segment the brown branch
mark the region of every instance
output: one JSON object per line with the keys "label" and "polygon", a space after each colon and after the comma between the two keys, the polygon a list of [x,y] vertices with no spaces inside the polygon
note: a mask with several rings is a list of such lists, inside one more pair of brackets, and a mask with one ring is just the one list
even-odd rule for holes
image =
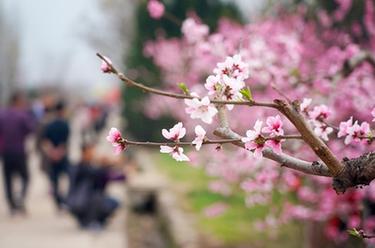
{"label": "brown branch", "polygon": [[[126,145],[147,146],[160,146],[162,145],[173,146],[177,145],[182,146],[186,146],[193,145],[192,142],[160,142],[140,141],[133,141],[125,139],[123,139],[118,143],[123,143]],[[216,144],[242,143],[241,139],[217,139],[219,140],[204,139],[204,140],[201,145]],[[297,135],[279,135],[281,136],[270,137],[266,137],[265,140],[281,140],[285,139],[286,140],[297,139],[301,139],[301,136]]]}
{"label": "brown branch", "polygon": [[[182,146],[186,146],[193,145],[192,142],[151,142],[145,141],[147,142],[136,141],[132,141],[125,139],[124,139],[121,141],[128,145],[132,145],[151,146],[160,146],[162,145],[173,146],[177,145]],[[240,142],[240,140],[236,139],[229,139],[211,140],[207,139],[202,142],[203,145],[212,144],[225,144],[229,143]]]}
{"label": "brown branch", "polygon": [[343,171],[343,166],[340,162],[328,147],[314,132],[303,116],[299,111],[299,102],[294,102],[291,104],[281,100],[276,100],[274,101],[278,106],[278,110],[288,118],[296,128],[302,136],[302,139],[311,147],[314,152],[325,164],[329,168],[330,172],[333,177],[337,176]]}
{"label": "brown branch", "polygon": [[300,140],[304,138],[300,135],[279,135],[281,136],[269,137],[265,137],[264,140],[281,140],[286,139],[284,140],[298,139]]}
{"label": "brown branch", "polygon": [[[120,72],[102,55],[98,53],[97,52],[97,56],[106,63],[111,69],[112,73],[113,73],[122,81],[127,85],[130,86],[136,87],[144,91],[155,94],[174,98],[179,99],[189,99],[198,98],[189,95],[174,93],[161,90],[150,87],[130,79]],[[214,100],[210,100],[211,103],[225,105],[238,105],[251,106],[249,107],[255,106],[264,107],[275,108],[278,106],[277,105],[273,103],[269,103],[253,101],[244,100],[242,101],[236,101]],[[201,100],[201,98],[197,99]]]}
{"label": "brown branch", "polygon": [[[305,173],[306,174],[321,176],[330,177],[330,173],[328,167],[324,163],[315,161],[311,162],[305,161],[291,156],[284,153],[279,154],[274,152],[272,149],[263,149],[263,155],[264,157],[279,163],[281,166]],[[214,134],[220,137],[225,138],[237,139],[241,139],[242,137],[228,128],[219,128],[215,130]],[[239,147],[245,148],[243,142],[233,142],[233,144]]]}
{"label": "brown branch", "polygon": [[[275,100],[274,103],[265,103],[253,101],[231,101],[211,100],[211,102],[218,105],[220,114],[219,115],[221,127],[216,130],[215,134],[223,138],[229,138],[224,143],[230,143],[244,148],[244,144],[240,141],[241,137],[230,129],[223,105],[229,104],[236,105],[255,106],[268,107],[276,109],[287,117],[301,134],[301,136],[295,136],[292,138],[301,138],[310,146],[315,153],[323,162],[309,162],[295,158],[285,154],[278,154],[269,149],[264,149],[263,156],[280,163],[283,166],[312,175],[329,176],[334,178],[333,186],[337,193],[344,192],[347,188],[362,185],[368,185],[375,177],[375,152],[367,154],[355,159],[344,159],[342,163],[337,159],[328,147],[313,131],[299,111],[299,101],[287,102],[280,100]],[[195,98],[189,95],[178,94],[152,88],[136,82],[128,78],[117,70],[106,58],[98,53],[97,56],[103,60],[110,68],[112,73],[116,74],[119,79],[128,85],[136,87],[148,92],[164,96],[180,99],[191,99]],[[364,53],[356,57],[349,60],[342,70],[331,80],[336,81],[341,77],[349,75],[356,67],[366,61],[375,67],[375,60],[374,56],[368,53]],[[150,145],[153,143],[147,142],[140,144],[140,142],[133,142],[134,145]]]}
{"label": "brown branch", "polygon": [[371,152],[361,156],[357,158],[352,159],[344,158],[343,161],[344,167],[343,171],[339,175],[335,177],[333,182],[333,186],[337,192],[344,193],[348,188],[363,185],[369,185],[371,181],[375,178],[375,152]]}

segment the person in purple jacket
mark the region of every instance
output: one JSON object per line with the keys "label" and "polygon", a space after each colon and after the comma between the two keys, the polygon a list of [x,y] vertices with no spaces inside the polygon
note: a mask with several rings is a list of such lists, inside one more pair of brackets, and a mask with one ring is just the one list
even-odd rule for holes
{"label": "person in purple jacket", "polygon": [[[35,129],[35,121],[31,113],[27,109],[27,99],[23,92],[16,92],[10,97],[9,106],[0,112],[0,128],[1,152],[3,160],[3,171],[5,195],[11,214],[21,213],[25,213],[25,207],[24,203],[27,192],[29,177],[27,162],[27,156],[25,148],[25,144],[27,136]],[[21,180],[21,192],[14,192],[14,180],[15,176],[19,176]]]}

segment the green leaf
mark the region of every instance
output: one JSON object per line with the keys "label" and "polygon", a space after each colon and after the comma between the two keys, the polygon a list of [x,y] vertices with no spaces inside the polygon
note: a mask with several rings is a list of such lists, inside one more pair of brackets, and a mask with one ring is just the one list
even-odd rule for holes
{"label": "green leaf", "polygon": [[297,77],[295,78],[300,78],[301,74],[300,76],[300,72],[298,68],[295,68],[290,71],[290,76]]}
{"label": "green leaf", "polygon": [[186,85],[185,83],[181,82],[182,83],[178,83],[178,87],[182,90],[184,94],[189,95],[189,90]]}
{"label": "green leaf", "polygon": [[240,92],[244,98],[245,99],[249,101],[253,101],[252,93],[249,87],[247,87],[242,89],[241,88]]}
{"label": "green leaf", "polygon": [[347,231],[349,234],[358,238],[362,238],[362,237],[357,229],[354,228],[352,229],[347,230]]}

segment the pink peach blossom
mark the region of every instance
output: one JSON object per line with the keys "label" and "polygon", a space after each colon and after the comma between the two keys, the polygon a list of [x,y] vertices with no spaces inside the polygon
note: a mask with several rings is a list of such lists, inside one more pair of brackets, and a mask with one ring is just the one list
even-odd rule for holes
{"label": "pink peach blossom", "polygon": [[147,9],[150,15],[153,19],[159,19],[164,15],[165,9],[164,5],[159,1],[157,0],[149,0],[147,5]]}
{"label": "pink peach blossom", "polygon": [[116,128],[112,127],[109,132],[108,136],[106,137],[107,141],[112,143],[116,143],[122,139],[122,136],[120,131]]}
{"label": "pink peach blossom", "polygon": [[314,131],[316,135],[323,139],[323,140],[328,141],[329,139],[328,135],[333,132],[333,128],[321,122],[317,121],[314,122],[315,126]]}
{"label": "pink peach blossom", "polygon": [[241,139],[245,144],[245,148],[248,150],[254,150],[254,157],[258,158],[262,158],[263,156],[262,152],[265,147],[264,143],[261,143],[257,141],[257,139],[262,137],[261,132],[263,122],[258,120],[257,120],[254,126],[254,130],[248,130],[246,133],[246,137],[245,137]]}
{"label": "pink peach blossom", "polygon": [[126,144],[123,140],[121,133],[118,129],[114,128],[111,128],[107,137],[106,136],[107,141],[111,143],[114,148],[114,152],[117,156],[119,154],[126,149]]}
{"label": "pink peach blossom", "polygon": [[228,206],[227,204],[219,202],[220,203],[215,203],[209,206],[204,209],[204,213],[206,217],[211,217],[209,218],[217,217],[221,215],[227,210]]}
{"label": "pink peach blossom", "polygon": [[162,130],[162,134],[165,138],[173,141],[177,141],[185,136],[186,132],[186,130],[183,126],[182,122],[180,122],[175,125],[169,131],[165,129]]}
{"label": "pink peach blossom", "polygon": [[350,127],[348,127],[348,134],[345,139],[344,143],[347,145],[353,142],[354,141],[358,143],[359,142],[365,138],[369,133],[370,131],[370,127],[368,123],[366,122],[362,122],[362,124],[360,126],[357,121]]}
{"label": "pink peach blossom", "polygon": [[162,153],[166,153],[171,154],[171,155],[175,160],[180,162],[181,161],[190,161],[190,159],[182,152],[184,151],[182,147],[174,146],[176,147],[165,146],[161,145],[163,146],[160,146],[160,152]]}
{"label": "pink peach blossom", "polygon": [[225,75],[231,78],[237,79],[240,81],[246,80],[249,76],[249,67],[247,63],[243,62],[241,55],[237,54],[232,57],[227,57],[225,61],[223,62],[218,63],[216,68],[215,68],[213,72],[217,75]]}
{"label": "pink peach blossom", "polygon": [[112,71],[111,64],[112,66],[112,61],[108,58],[104,56],[105,60],[102,60],[102,62],[100,68],[103,73],[111,73]]}
{"label": "pink peach blossom", "polygon": [[218,89],[222,87],[222,84],[220,82],[221,80],[219,75],[211,75],[207,77],[205,85],[204,85],[205,87],[208,91],[208,95],[213,95],[217,93]]}
{"label": "pink peach blossom", "polygon": [[331,112],[326,105],[322,104],[323,105],[315,106],[313,110],[309,112],[310,119],[311,118],[317,120],[322,119],[326,119],[330,116]]}
{"label": "pink peach blossom", "polygon": [[306,113],[307,113],[308,106],[311,104],[312,100],[311,98],[304,98],[301,104],[300,105],[300,111]]}
{"label": "pink peach blossom", "polygon": [[192,18],[187,18],[183,23],[181,28],[182,32],[183,33],[186,40],[190,43],[196,43],[201,41],[207,36],[209,32],[209,28],[208,26],[204,24],[200,24],[195,20]]}
{"label": "pink peach blossom", "polygon": [[271,116],[267,118],[266,122],[267,126],[262,129],[262,132],[272,134],[270,135],[277,136],[284,135],[283,124],[279,115],[275,115],[277,116]]}
{"label": "pink peach blossom", "polygon": [[283,152],[282,151],[281,144],[282,140],[272,139],[265,141],[265,145],[270,148],[275,152],[279,154]]}
{"label": "pink peach blossom", "polygon": [[341,122],[339,126],[339,130],[338,135],[339,138],[344,136],[348,135],[348,128],[351,127],[352,127],[353,123],[353,117],[349,117],[351,118],[345,122]]}
{"label": "pink peach blossom", "polygon": [[195,131],[196,137],[192,142],[192,144],[194,144],[197,151],[199,151],[201,147],[205,137],[206,133],[206,131],[199,125],[198,125],[195,127]]}
{"label": "pink peach blossom", "polygon": [[218,112],[214,105],[210,103],[208,96],[206,96],[200,100],[197,98],[189,99],[185,99],[185,103],[188,107],[186,109],[186,113],[190,114],[191,119],[200,119],[204,122],[211,125],[213,117],[218,113]]}

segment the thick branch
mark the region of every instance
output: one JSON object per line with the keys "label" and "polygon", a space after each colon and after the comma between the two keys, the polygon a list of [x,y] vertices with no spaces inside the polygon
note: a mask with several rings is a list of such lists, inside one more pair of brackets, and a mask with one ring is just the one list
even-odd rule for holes
{"label": "thick branch", "polygon": [[[273,149],[263,149],[263,156],[271,160],[275,161],[288,168],[293,169],[307,174],[314,175],[330,177],[330,173],[328,167],[324,163],[318,162],[310,162],[299,159],[288,155],[284,153],[278,154],[271,150]],[[223,138],[237,139],[241,139],[242,137],[228,128],[219,128],[213,133],[216,135]],[[233,142],[233,144],[238,146],[244,148],[244,144],[241,142]]]}
{"label": "thick branch", "polygon": [[344,158],[343,162],[344,166],[342,173],[334,178],[333,182],[333,186],[336,192],[343,193],[349,188],[352,187],[364,185],[368,185],[375,177],[375,152],[371,152],[363,155],[357,158],[352,159]]}
{"label": "thick branch", "polygon": [[314,132],[306,121],[298,109],[299,107],[298,101],[291,104],[281,100],[276,100],[274,101],[278,106],[278,110],[282,113],[289,119],[299,132],[302,136],[302,138],[312,149],[317,156],[325,163],[329,170],[332,176],[336,176],[340,174],[343,169],[343,166],[340,162],[327,146]]}

